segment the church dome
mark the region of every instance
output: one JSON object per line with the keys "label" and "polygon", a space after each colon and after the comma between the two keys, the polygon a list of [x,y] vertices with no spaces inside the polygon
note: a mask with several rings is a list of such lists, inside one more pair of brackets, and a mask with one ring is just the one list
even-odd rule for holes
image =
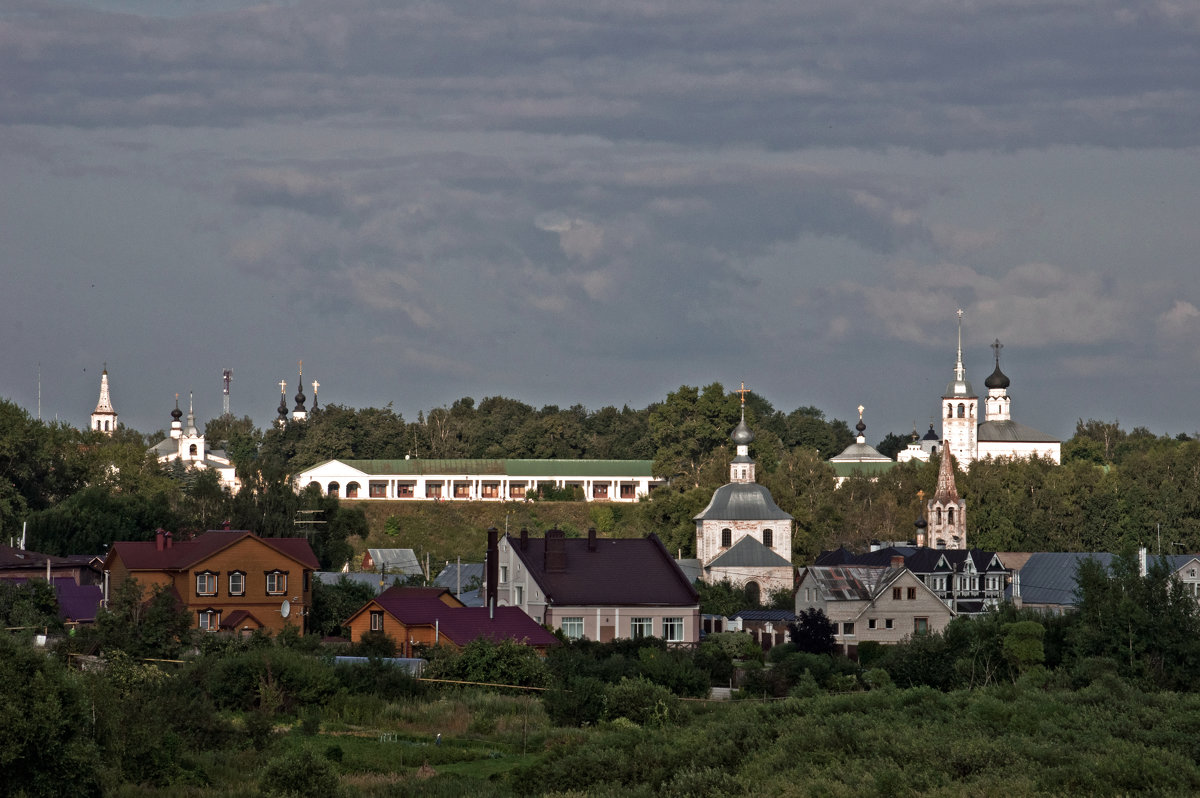
{"label": "church dome", "polygon": [[779,508],[766,487],[755,483],[729,483],[717,489],[707,507],[692,520],[696,521],[710,520],[737,521],[791,520],[792,516]]}
{"label": "church dome", "polygon": [[1007,389],[1010,384],[1010,380],[1001,370],[997,361],[996,369],[985,379],[985,386],[989,389]]}
{"label": "church dome", "polygon": [[957,397],[975,398],[976,395],[969,381],[964,378],[953,380],[948,384],[944,398]]}
{"label": "church dome", "polygon": [[177,399],[175,408],[171,411],[170,415],[175,422],[180,422],[183,414],[178,405]]}
{"label": "church dome", "polygon": [[753,433],[745,422],[744,418],[742,418],[731,434],[731,439],[735,445],[749,445],[755,438]]}
{"label": "church dome", "polygon": [[922,440],[929,441],[940,441],[940,436],[934,431],[934,426],[931,422],[929,429],[925,435]]}

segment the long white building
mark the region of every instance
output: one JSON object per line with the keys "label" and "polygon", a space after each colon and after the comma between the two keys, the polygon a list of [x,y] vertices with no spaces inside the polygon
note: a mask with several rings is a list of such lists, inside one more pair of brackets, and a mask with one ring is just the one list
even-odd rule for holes
{"label": "long white building", "polygon": [[315,484],[322,493],[348,499],[500,501],[521,501],[536,494],[539,487],[578,488],[587,501],[635,502],[664,482],[652,475],[652,460],[474,459],[418,459],[386,460],[336,459],[324,462],[302,471],[294,478],[297,492]]}

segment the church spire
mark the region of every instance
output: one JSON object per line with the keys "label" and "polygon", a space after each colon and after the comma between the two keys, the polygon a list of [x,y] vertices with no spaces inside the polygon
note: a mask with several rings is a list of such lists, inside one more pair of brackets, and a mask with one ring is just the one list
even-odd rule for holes
{"label": "church spire", "polygon": [[307,411],[305,407],[306,398],[303,389],[302,361],[299,361],[299,376],[297,384],[297,393],[295,396],[295,406],[292,413],[292,420],[297,422],[306,420],[307,416]]}
{"label": "church spire", "polygon": [[91,416],[90,428],[94,431],[98,431],[110,435],[116,430],[118,415],[112,405],[109,386],[106,362],[102,371],[99,397],[97,405]]}
{"label": "church spire", "polygon": [[277,409],[278,415],[275,422],[277,426],[281,428],[286,426],[288,418],[287,414],[286,385],[286,380],[281,380],[279,384],[281,391],[281,396],[280,403]]}
{"label": "church spire", "polygon": [[966,549],[965,502],[959,495],[956,489],[953,453],[948,449],[943,449],[940,465],[936,492],[928,504],[928,536],[932,547],[946,549]]}
{"label": "church spire", "polygon": [[741,414],[740,421],[731,434],[731,439],[736,447],[736,455],[730,463],[730,481],[734,483],[753,483],[755,479],[755,463],[748,455],[748,447],[755,437],[745,421],[745,398],[749,390],[742,381],[740,389],[734,391],[740,395],[741,403]]}
{"label": "church spire", "polygon": [[965,376],[962,342],[962,324],[963,312],[961,308],[957,310],[958,324],[956,362],[954,379],[949,383],[942,397],[942,449],[952,451],[958,461],[966,468],[975,458],[977,453],[978,419],[977,414],[978,396]]}
{"label": "church spire", "polygon": [[189,391],[189,409],[187,415],[187,427],[185,431],[186,435],[190,437],[196,437],[199,433],[195,425],[195,417],[193,407],[193,392]]}

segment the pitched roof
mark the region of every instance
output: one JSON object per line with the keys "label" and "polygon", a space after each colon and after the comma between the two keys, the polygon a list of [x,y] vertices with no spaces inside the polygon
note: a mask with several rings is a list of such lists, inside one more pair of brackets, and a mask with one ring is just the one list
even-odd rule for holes
{"label": "pitched roof", "polygon": [[1094,559],[1106,568],[1110,567],[1113,557],[1112,553],[1098,552],[1036,552],[1031,555],[1020,571],[1019,581],[1021,600],[1026,604],[1075,606],[1076,602],[1076,575],[1079,564],[1086,559]]}
{"label": "pitched roof", "polygon": [[261,538],[248,531],[210,530],[188,541],[174,541],[170,547],[158,550],[157,541],[119,541],[112,544],[109,557],[119,555],[127,568],[131,570],[183,570],[246,538],[254,539],[309,568],[316,570],[319,564],[307,540],[302,538]]}
{"label": "pitched roof", "polygon": [[376,568],[383,566],[390,572],[408,575],[420,575],[424,573],[423,569],[413,549],[409,548],[368,548],[368,553]]}
{"label": "pitched roof", "polygon": [[588,539],[562,539],[565,556],[565,570],[547,571],[545,567],[545,538],[528,537],[526,549],[522,549],[521,539],[508,534],[506,538],[513,551],[524,563],[531,577],[540,587],[548,600],[558,605],[687,606],[699,603],[698,594],[655,534],[648,537],[624,539],[596,538],[594,551],[588,551]]}
{"label": "pitched roof", "polygon": [[986,421],[978,425],[977,438],[978,442],[988,442],[992,441],[1003,442],[1059,442],[1057,438],[1012,420],[1003,421]]}
{"label": "pitched roof", "polygon": [[828,567],[814,566],[807,569],[802,581],[810,579],[821,592],[823,601],[868,601],[882,588],[903,573],[905,569],[854,565],[829,566]]}
{"label": "pitched roof", "polygon": [[905,546],[891,546],[856,555],[844,548],[820,553],[814,562],[818,566],[853,565],[887,567],[891,565],[892,558],[898,556],[903,557],[905,567],[917,574],[924,574],[947,570],[957,572],[963,570],[968,560],[975,571],[984,572],[992,568],[996,553],[976,548],[968,550]]}
{"label": "pitched roof", "polygon": [[496,607],[492,615],[486,607],[450,607],[438,597],[449,591],[438,588],[411,588],[393,587],[380,594],[372,601],[407,626],[418,625],[436,626],[440,633],[460,647],[480,637],[494,641],[511,640],[537,646],[554,644],[558,641],[554,635],[535,622],[518,607]]}
{"label": "pitched roof", "polygon": [[771,609],[748,609],[739,611],[730,616],[733,619],[741,619],[749,621],[768,621],[777,623],[784,622],[790,623],[796,621],[796,615],[791,610]]}
{"label": "pitched roof", "polygon": [[768,520],[791,521],[792,517],[777,506],[769,490],[764,486],[754,483],[729,483],[717,489],[705,509],[693,518],[694,521],[715,520],[721,521],[758,520]]}
{"label": "pitched roof", "polygon": [[791,567],[791,562],[766,546],[754,537],[747,535],[739,540],[734,546],[723,552],[719,556],[709,563],[708,568],[721,567]]}
{"label": "pitched roof", "polygon": [[432,585],[454,591],[461,588],[466,589],[473,579],[481,585],[484,579],[484,563],[460,563],[448,563],[433,581]]}

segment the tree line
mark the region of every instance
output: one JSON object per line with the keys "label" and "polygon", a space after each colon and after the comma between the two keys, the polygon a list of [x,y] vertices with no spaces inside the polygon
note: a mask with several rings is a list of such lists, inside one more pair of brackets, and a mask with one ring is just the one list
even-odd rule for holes
{"label": "tree line", "polygon": [[[728,478],[728,464],[734,453],[729,437],[743,410],[739,397],[715,382],[702,388],[684,385],[645,409],[535,407],[506,397],[464,398],[406,421],[390,407],[356,409],[331,404],[310,412],[307,423],[260,429],[247,417],[222,416],[207,422],[206,439],[229,454],[246,489],[236,496],[227,495],[211,472],[189,471],[177,463],[162,468],[146,450],[167,433],[143,434],[121,426],[112,437],[62,424],[37,421],[17,405],[0,399],[0,531],[12,540],[28,522],[28,544],[50,553],[98,553],[114,539],[145,539],[157,527],[197,531],[228,523],[269,536],[295,534],[297,510],[320,510],[329,522],[329,534],[313,543],[323,564],[336,565],[349,553],[348,537],[365,532],[363,516],[332,498],[292,491],[290,479],[297,471],[328,459],[476,458],[647,459],[669,484],[632,510],[616,512],[608,534],[623,535],[658,533],[671,551],[693,552],[695,516]],[[977,463],[956,478],[967,505],[969,544],[991,550],[1117,550],[1129,543],[1167,551],[1200,551],[1200,444],[1191,435],[1159,436],[1141,427],[1126,432],[1116,421],[1079,420],[1074,436],[1064,443],[1062,466],[1039,459]],[[751,446],[759,481],[769,488],[780,507],[795,517],[794,562],[805,564],[821,550],[843,545],[859,549],[872,540],[908,540],[922,510],[917,491],[934,492],[938,461],[901,463],[878,477],[851,476],[839,488],[827,460],[854,440],[848,425],[811,406],[779,411],[765,398],[750,391],[743,412],[756,437]],[[888,432],[876,447],[890,455],[902,447],[910,436]]]}

